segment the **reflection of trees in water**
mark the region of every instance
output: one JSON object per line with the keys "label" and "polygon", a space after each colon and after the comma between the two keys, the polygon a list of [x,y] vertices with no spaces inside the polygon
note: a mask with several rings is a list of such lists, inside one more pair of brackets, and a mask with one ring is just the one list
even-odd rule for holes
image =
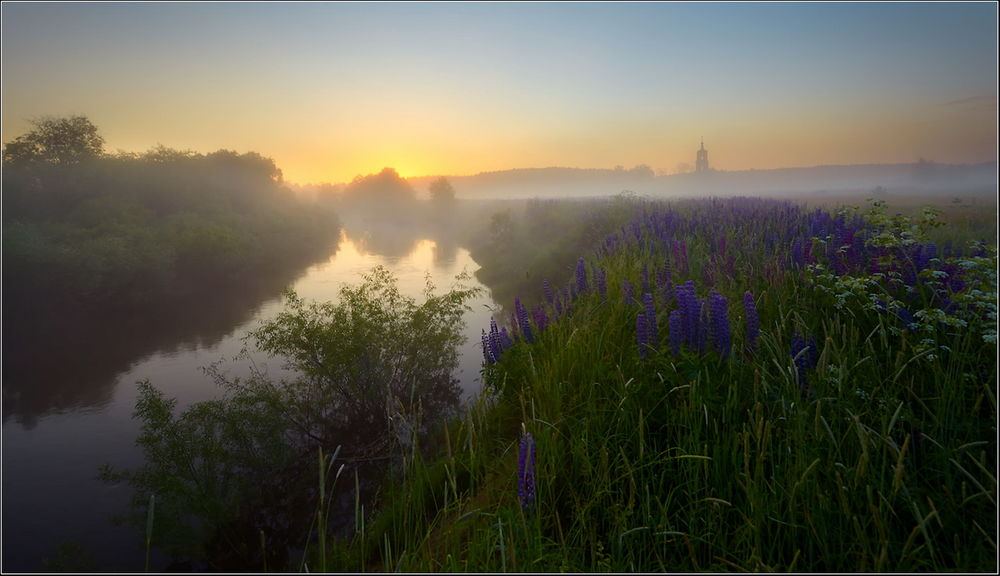
{"label": "reflection of trees in water", "polygon": [[273,299],[305,269],[303,265],[281,270],[277,269],[232,283],[207,287],[196,295],[131,311],[116,311],[110,302],[107,310],[95,310],[46,318],[20,316],[5,301],[3,325],[3,422],[13,417],[21,425],[31,429],[40,417],[51,413],[101,405],[110,401],[119,375],[128,370],[137,361],[155,353],[167,353],[216,345],[237,326],[249,320],[264,302]]}
{"label": "reflection of trees in water", "polygon": [[[3,335],[3,422],[11,418],[30,429],[39,418],[48,414],[105,404],[111,400],[118,377],[136,362],[155,353],[169,353],[216,345],[236,327],[250,319],[263,303],[276,297],[303,272],[305,266],[292,263],[285,269],[271,269],[266,273],[211,287],[205,286],[189,296],[130,311],[116,310],[112,302],[104,308],[73,313],[60,310],[45,314],[21,312],[19,303],[4,302]],[[444,270],[455,262],[460,244],[458,229],[460,218],[389,215],[384,218],[346,214],[344,230],[363,250],[391,258],[403,258],[411,254],[422,239],[434,240],[433,264]]]}
{"label": "reflection of trees in water", "polygon": [[412,254],[421,240],[432,240],[436,244],[433,260],[435,267],[446,268],[455,262],[463,239],[461,227],[466,223],[460,220],[433,213],[429,217],[425,214],[412,215],[405,217],[395,212],[380,215],[369,213],[345,213],[342,217],[344,233],[354,241],[360,251],[381,255],[389,259],[404,258]]}

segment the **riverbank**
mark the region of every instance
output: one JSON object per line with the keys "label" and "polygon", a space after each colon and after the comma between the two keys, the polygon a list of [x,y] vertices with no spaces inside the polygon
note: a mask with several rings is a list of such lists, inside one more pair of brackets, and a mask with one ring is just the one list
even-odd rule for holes
{"label": "riverbank", "polygon": [[539,312],[525,310],[484,344],[486,389],[478,404],[439,435],[436,448],[414,453],[389,481],[377,515],[359,514],[351,541],[315,543],[305,560],[309,570],[502,572],[506,571],[995,571],[996,477],[996,245],[941,248],[923,236],[934,220],[891,218],[876,206],[868,215],[807,211],[789,203],[733,199],[693,203],[675,210],[648,204],[625,229],[583,259],[563,298],[560,285]]}

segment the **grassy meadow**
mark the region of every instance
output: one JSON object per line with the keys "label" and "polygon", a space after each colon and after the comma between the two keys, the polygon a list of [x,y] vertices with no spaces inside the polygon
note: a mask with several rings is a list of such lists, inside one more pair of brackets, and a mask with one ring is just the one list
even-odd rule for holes
{"label": "grassy meadow", "polygon": [[[578,259],[569,282],[542,282],[543,300],[525,305],[519,299],[483,333],[485,388],[476,405],[418,445],[401,452],[372,512],[358,503],[352,539],[314,539],[300,568],[312,571],[630,571],[972,571],[997,571],[997,389],[995,209],[973,229],[933,210],[892,214],[882,201],[842,210],[753,197],[668,203],[633,199],[631,219]],[[968,243],[970,235],[983,231],[988,242]]]}

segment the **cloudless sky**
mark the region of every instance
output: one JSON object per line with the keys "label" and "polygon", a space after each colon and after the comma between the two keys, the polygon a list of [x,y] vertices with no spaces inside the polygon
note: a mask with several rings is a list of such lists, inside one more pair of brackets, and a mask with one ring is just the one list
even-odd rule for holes
{"label": "cloudless sky", "polygon": [[997,2],[783,3],[4,3],[2,7],[2,138],[5,143],[30,130],[30,118],[83,114],[99,127],[109,149],[142,152],[158,144],[178,149],[256,151],[275,160],[288,181],[340,182],[390,166],[405,176],[472,173],[513,168],[557,166],[600,168],[646,164],[667,174],[692,163],[702,137],[714,168],[729,170],[834,164],[914,162],[920,157],[956,164],[997,160]]}

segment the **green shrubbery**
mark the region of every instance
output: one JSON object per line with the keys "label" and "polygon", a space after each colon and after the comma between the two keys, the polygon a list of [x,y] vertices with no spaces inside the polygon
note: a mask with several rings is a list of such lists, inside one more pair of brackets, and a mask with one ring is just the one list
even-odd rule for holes
{"label": "green shrubbery", "polygon": [[3,179],[3,232],[4,302],[9,309],[65,314],[93,308],[149,305],[162,299],[188,295],[293,262],[305,263],[323,253],[336,241],[339,228],[335,216],[300,203],[281,183],[281,175],[271,160],[254,153],[239,154],[223,150],[205,155],[158,147],[144,154],[104,154],[97,130],[83,118],[40,121],[34,131],[5,146]]}
{"label": "green shrubbery", "polygon": [[[195,560],[211,570],[257,570],[263,566],[284,567],[294,549],[316,550],[311,534],[326,534],[326,522],[317,530],[313,513],[319,508],[323,517],[344,518],[342,489],[331,511],[323,493],[332,495],[346,463],[349,475],[340,482],[383,473],[388,458],[411,455],[420,436],[457,410],[460,390],[452,373],[458,363],[457,346],[461,341],[465,304],[477,292],[460,284],[437,296],[428,280],[423,304],[401,294],[387,269],[378,266],[357,286],[343,286],[336,303],[306,303],[291,291],[285,293],[286,307],[276,318],[265,322],[247,336],[248,345],[287,362],[294,376],[278,380],[252,365],[249,378],[231,378],[220,363],[207,370],[225,393],[219,400],[200,402],[175,415],[175,404],[148,382],[141,383],[135,417],[143,423],[138,442],[144,453],[145,465],[133,471],[104,470],[105,480],[127,482],[134,490],[132,519],[136,526],[145,526],[147,505],[155,495],[154,543],[177,558]],[[324,473],[317,478],[317,453]]]}

